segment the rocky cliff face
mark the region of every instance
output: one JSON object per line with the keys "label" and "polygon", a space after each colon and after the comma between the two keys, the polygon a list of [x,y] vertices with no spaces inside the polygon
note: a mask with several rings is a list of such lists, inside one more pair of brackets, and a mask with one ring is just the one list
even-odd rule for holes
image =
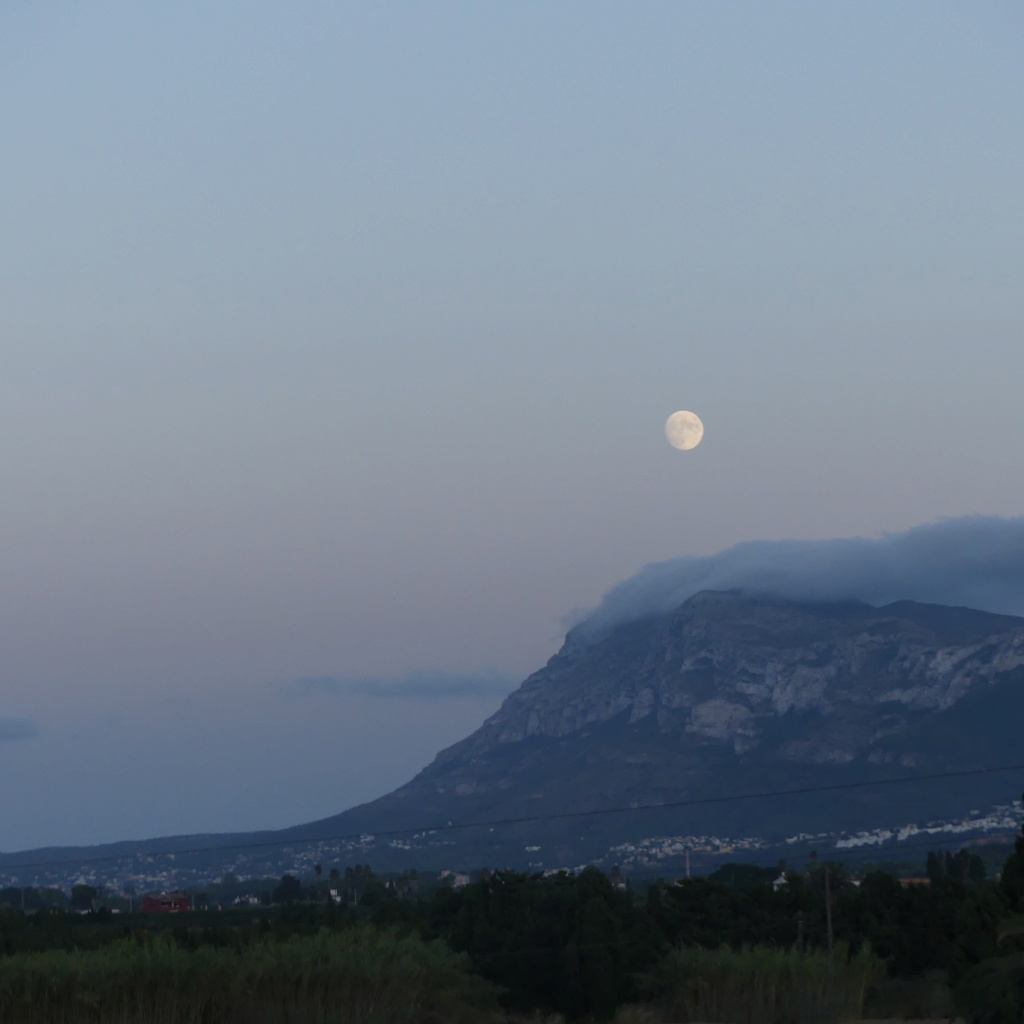
{"label": "rocky cliff face", "polygon": [[[761,836],[894,826],[956,816],[1018,796],[1024,779],[1002,773],[910,785],[913,777],[1024,761],[1024,746],[1018,725],[1024,718],[1024,619],[965,609],[902,602],[877,609],[861,603],[807,604],[730,592],[702,592],[668,615],[619,625],[594,635],[584,626],[569,633],[562,649],[471,736],[449,748],[407,785],[379,800],[309,828],[378,831],[429,822],[464,824],[544,817],[479,833],[465,861],[516,863],[512,851],[534,850],[532,863],[571,862],[645,834]],[[853,782],[872,785],[842,793],[742,801],[737,796]],[[469,830],[450,840],[463,847],[472,838]],[[580,810],[598,812],[585,821],[571,817]],[[656,807],[630,816],[616,809]]]}
{"label": "rocky cliff face", "polygon": [[620,716],[635,724],[649,718],[660,732],[674,735],[680,743],[725,745],[739,756],[772,741],[780,718],[814,715],[813,732],[784,742],[776,751],[781,758],[810,764],[892,760],[891,738],[907,725],[915,713],[950,709],[968,695],[1024,667],[1024,620],[974,611],[903,602],[878,609],[863,604],[803,605],[767,598],[752,599],[733,592],[702,592],[666,618],[622,626],[599,637],[570,633],[562,650],[518,689],[478,731],[440,756],[435,767],[474,758],[533,737],[564,738]]}

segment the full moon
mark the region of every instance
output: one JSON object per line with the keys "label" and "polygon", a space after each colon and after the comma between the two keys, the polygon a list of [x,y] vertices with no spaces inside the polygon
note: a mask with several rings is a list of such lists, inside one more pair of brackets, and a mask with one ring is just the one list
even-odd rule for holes
{"label": "full moon", "polygon": [[675,448],[681,450],[690,450],[694,448],[701,442],[704,432],[704,427],[700,417],[690,411],[678,411],[669,416],[665,424],[665,434],[668,441]]}

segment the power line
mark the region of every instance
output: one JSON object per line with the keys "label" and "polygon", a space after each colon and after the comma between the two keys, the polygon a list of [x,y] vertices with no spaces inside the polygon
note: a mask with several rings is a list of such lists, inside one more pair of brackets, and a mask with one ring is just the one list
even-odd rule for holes
{"label": "power line", "polygon": [[423,833],[451,832],[462,829],[508,826],[535,822],[574,819],[655,810],[660,811],[749,800],[852,790],[1024,770],[1024,763],[913,776],[894,777],[869,781],[853,782],[697,798],[661,803],[521,816],[470,822],[451,823],[365,832],[212,845],[189,848],[129,852],[90,857],[18,862],[11,864],[0,863],[0,871],[7,872],[16,869],[93,864],[122,860],[136,856],[154,857],[171,855],[184,856],[227,851],[275,848],[359,839],[364,836],[385,837]]}

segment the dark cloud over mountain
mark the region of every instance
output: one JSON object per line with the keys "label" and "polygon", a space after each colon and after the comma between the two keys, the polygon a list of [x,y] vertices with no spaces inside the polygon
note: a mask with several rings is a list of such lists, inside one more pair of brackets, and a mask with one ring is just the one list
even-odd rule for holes
{"label": "dark cloud over mountain", "polygon": [[965,606],[1009,614],[1024,614],[1024,517],[1007,518],[972,516],[939,521],[875,538],[856,537],[815,541],[757,541],[742,543],[707,557],[684,557],[649,565],[611,589],[584,621],[583,630],[598,629],[674,608],[701,590],[740,590],[749,594],[772,593],[799,600],[833,601],[855,599],[877,606],[903,599],[947,605]]}

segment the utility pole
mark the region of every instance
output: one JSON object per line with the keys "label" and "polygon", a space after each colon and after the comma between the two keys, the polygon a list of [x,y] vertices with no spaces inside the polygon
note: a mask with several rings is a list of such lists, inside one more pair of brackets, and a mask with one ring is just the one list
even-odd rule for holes
{"label": "utility pole", "polygon": [[691,878],[690,850],[688,846],[687,847],[685,852],[686,870],[686,876],[688,879]]}
{"label": "utility pole", "polygon": [[830,875],[828,865],[824,864],[824,884],[826,915],[827,939],[827,953],[828,957],[827,970],[828,1007],[830,1012],[834,1009],[835,992],[834,983],[834,941],[832,915],[830,887]]}
{"label": "utility pole", "polygon": [[824,867],[825,901],[826,907],[827,940],[828,952],[828,969],[830,976],[833,972],[834,964],[834,942],[832,916],[830,893],[830,879],[829,870],[826,863]]}
{"label": "utility pole", "polygon": [[803,1020],[804,990],[804,918],[803,911],[799,910],[796,917],[797,923],[797,942],[799,966],[798,970],[797,1001],[798,1021],[802,1024]]}

